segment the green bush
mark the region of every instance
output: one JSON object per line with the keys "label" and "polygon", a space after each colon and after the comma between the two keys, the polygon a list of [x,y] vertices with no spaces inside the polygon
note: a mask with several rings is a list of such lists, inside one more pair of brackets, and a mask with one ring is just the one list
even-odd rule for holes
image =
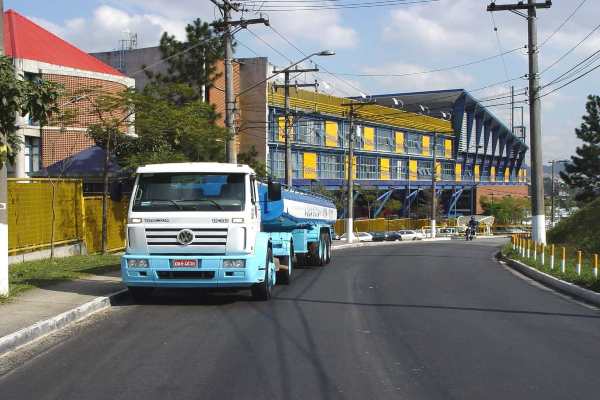
{"label": "green bush", "polygon": [[548,232],[548,240],[552,243],[564,243],[571,247],[578,248],[587,253],[600,253],[600,199],[596,199],[571,216],[560,221],[553,229]]}

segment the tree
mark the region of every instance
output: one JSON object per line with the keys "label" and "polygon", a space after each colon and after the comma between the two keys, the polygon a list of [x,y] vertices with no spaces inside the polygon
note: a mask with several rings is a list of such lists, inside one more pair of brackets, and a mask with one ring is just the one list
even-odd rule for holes
{"label": "tree", "polygon": [[29,114],[31,118],[39,122],[42,127],[47,124],[52,115],[58,112],[58,100],[61,90],[61,86],[53,82],[43,80],[29,81],[17,75],[10,58],[0,55],[0,131],[2,143],[0,143],[0,166],[4,166],[5,161],[13,162],[20,149],[22,144],[17,132],[18,128],[15,123],[15,117],[18,113],[24,116]]}
{"label": "tree", "polygon": [[197,19],[186,26],[186,40],[182,42],[176,39],[174,35],[170,35],[165,31],[160,40],[160,49],[162,57],[168,64],[167,74],[146,72],[155,84],[188,84],[192,91],[186,93],[186,99],[179,99],[182,101],[203,99],[205,91],[211,86],[214,79],[218,76],[215,65],[218,60],[222,60],[224,56],[224,46],[222,40],[208,23]]}
{"label": "tree", "polygon": [[[413,209],[415,215],[417,219],[431,219],[431,211],[433,198],[431,189],[421,190],[421,196],[418,196],[416,200],[416,205]],[[436,218],[440,219],[443,214],[444,210],[442,205],[438,198],[436,205]]]}
{"label": "tree", "polygon": [[[195,162],[208,161],[221,162],[225,160],[225,144],[228,134],[225,129],[216,125],[218,116],[213,106],[198,99],[192,100],[191,89],[188,85],[171,83],[160,85],[152,84],[146,87],[143,93],[132,93],[129,98],[131,105],[135,111],[135,129],[137,138],[120,137],[121,142],[115,153],[121,166],[133,172],[137,166],[150,163],[177,162],[190,161]],[[257,172],[261,172],[260,166],[256,164]]]}
{"label": "tree", "polygon": [[575,135],[585,143],[575,149],[577,156],[572,156],[570,163],[565,164],[565,171],[560,173],[561,178],[571,187],[577,189],[576,200],[586,203],[595,199],[600,193],[600,96],[589,95],[586,105],[587,114],[582,117],[583,121],[579,129],[575,129]]}
{"label": "tree", "polygon": [[490,201],[488,197],[483,196],[480,200],[480,203],[484,211],[484,215],[490,215],[495,217],[495,223],[504,224],[521,224],[525,218],[526,218],[530,208],[530,204],[527,198],[522,198],[507,196]]}

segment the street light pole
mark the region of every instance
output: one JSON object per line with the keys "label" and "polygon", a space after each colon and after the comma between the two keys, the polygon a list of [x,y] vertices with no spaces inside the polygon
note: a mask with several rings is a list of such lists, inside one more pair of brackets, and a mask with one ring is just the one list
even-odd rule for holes
{"label": "street light pole", "polygon": [[[9,292],[8,271],[8,241],[7,206],[7,171],[6,162],[1,166],[0,173],[0,296],[8,296]],[[0,56],[4,56],[4,36],[3,21],[4,17],[3,4],[3,0],[0,0]],[[2,138],[2,142],[6,144],[6,138]]]}
{"label": "street light pole", "polygon": [[436,141],[437,136],[434,131],[433,136],[432,164],[432,193],[431,224],[431,238],[436,238],[436,210],[437,206],[436,189],[437,170],[436,161],[436,147],[437,139]]}
{"label": "street light pole", "polygon": [[555,193],[555,163],[564,163],[569,161],[567,160],[552,160],[549,162],[551,165],[551,227],[554,227],[555,219],[555,205],[554,201]]}

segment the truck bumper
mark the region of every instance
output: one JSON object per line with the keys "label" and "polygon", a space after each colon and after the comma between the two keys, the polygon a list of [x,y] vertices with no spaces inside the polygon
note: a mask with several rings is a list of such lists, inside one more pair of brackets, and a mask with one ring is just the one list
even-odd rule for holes
{"label": "truck bumper", "polygon": [[[257,283],[264,281],[265,272],[264,259],[261,264],[254,255],[218,256],[187,257],[183,255],[179,257],[167,256],[154,256],[127,254],[121,258],[121,273],[123,282],[126,286],[180,288],[247,288]],[[184,259],[197,260],[199,266],[195,268],[171,268],[171,261],[175,259],[180,260]],[[245,260],[245,268],[223,268],[223,263],[225,259]],[[148,260],[148,268],[129,268],[127,259]]]}

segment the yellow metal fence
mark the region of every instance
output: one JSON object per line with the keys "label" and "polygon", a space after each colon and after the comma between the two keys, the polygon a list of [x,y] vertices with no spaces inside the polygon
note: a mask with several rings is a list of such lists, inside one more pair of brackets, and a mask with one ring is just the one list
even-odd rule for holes
{"label": "yellow metal fence", "polygon": [[[381,218],[377,219],[353,220],[353,228],[355,232],[369,232],[392,231],[406,229],[419,229],[429,227],[431,221],[428,219],[388,219]],[[346,233],[346,220],[337,220],[335,224],[335,232],[340,235]],[[438,227],[455,226],[455,220],[447,220],[438,221]]]}
{"label": "yellow metal fence", "polygon": [[[101,197],[83,197],[82,180],[68,179],[8,179],[8,209],[9,255],[49,248],[52,242],[56,245],[66,244],[84,241],[89,254],[101,251],[102,205]],[[108,217],[108,248],[112,251],[123,249],[125,245],[125,232],[127,199],[119,202],[109,200]]]}

